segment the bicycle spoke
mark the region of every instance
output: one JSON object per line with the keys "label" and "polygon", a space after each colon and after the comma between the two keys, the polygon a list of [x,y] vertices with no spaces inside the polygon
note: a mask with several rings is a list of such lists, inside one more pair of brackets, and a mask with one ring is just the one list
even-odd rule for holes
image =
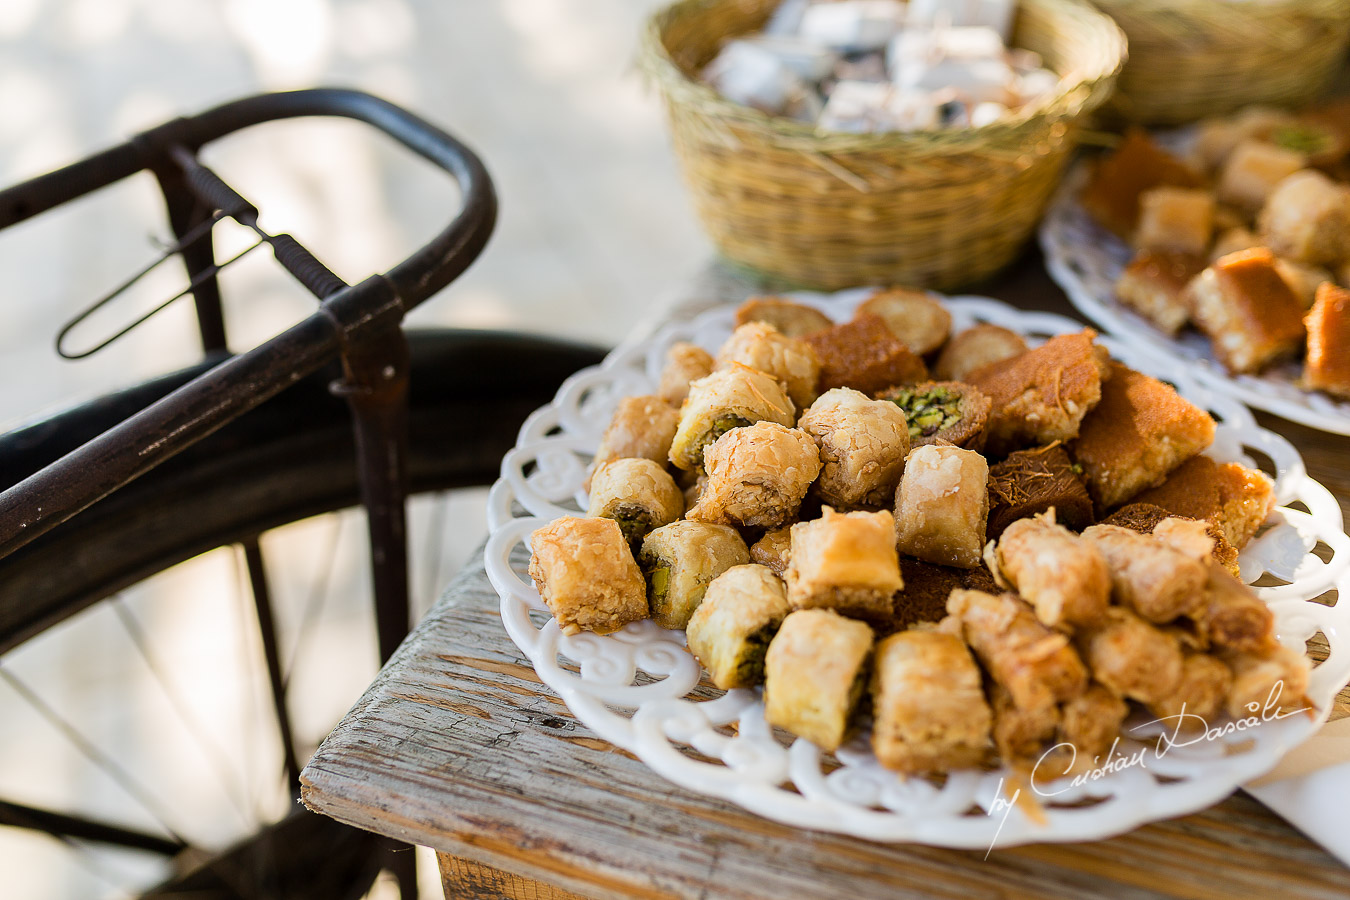
{"label": "bicycle spoke", "polygon": [[286,687],[282,677],[278,651],[276,630],[270,591],[258,540],[254,538],[242,543],[257,614],[259,633],[262,639],[272,696],[273,708],[282,744],[285,770],[293,795],[298,797],[300,768],[295,744],[292,724],[286,701]]}
{"label": "bicycle spoke", "polygon": [[437,500],[433,506],[427,533],[427,545],[425,549],[426,556],[431,560],[431,564],[423,567],[428,574],[429,583],[424,586],[423,597],[427,598],[427,605],[433,604],[442,581],[442,570],[445,552],[445,527],[451,501],[451,492],[446,491],[437,493]]}
{"label": "bicycle spoke", "polygon": [[208,733],[197,717],[192,714],[189,705],[152,654],[145,634],[122,595],[116,595],[110,599],[113,608],[137,651],[156,680],[161,690],[186,729],[216,770],[219,787],[239,814],[245,827],[250,826],[249,815],[236,792],[235,786],[240,784],[240,775],[229,762],[223,749]]}
{"label": "bicycle spoke", "polygon": [[333,521],[332,537],[327,546],[325,556],[319,565],[313,587],[305,601],[298,629],[285,673],[285,684],[289,686],[290,675],[296,670],[304,648],[327,601],[346,519],[344,515],[338,514],[331,517]]}
{"label": "bicycle spoke", "polygon": [[0,825],[44,832],[59,839],[81,839],[124,848],[143,850],[171,857],[186,848],[183,844],[154,835],[112,824],[0,800]]}

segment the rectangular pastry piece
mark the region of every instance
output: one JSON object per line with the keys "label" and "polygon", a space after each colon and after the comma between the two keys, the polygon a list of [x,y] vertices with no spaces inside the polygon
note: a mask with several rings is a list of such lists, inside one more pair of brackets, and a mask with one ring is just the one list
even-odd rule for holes
{"label": "rectangular pastry piece", "polygon": [[621,399],[602,437],[592,464],[592,474],[585,485],[588,491],[594,471],[611,460],[625,458],[646,458],[665,465],[679,421],[679,412],[658,396],[632,396]]}
{"label": "rectangular pastry piece", "polygon": [[1183,734],[1204,730],[1222,713],[1232,685],[1232,670],[1218,658],[1202,653],[1188,651],[1184,654],[1180,679],[1173,692],[1149,705],[1149,710],[1155,717],[1165,720],[1167,733],[1174,733],[1178,730]]}
{"label": "rectangular pastry piece", "polygon": [[828,608],[845,615],[881,621],[889,619],[893,609],[893,596],[903,587],[894,537],[894,522],[889,511],[838,513],[826,506],[822,518],[794,524],[791,529],[791,554],[786,576],[789,601],[793,609]]}
{"label": "rectangular pastry piece", "polygon": [[882,400],[874,400],[850,388],[834,388],[822,394],[800,418],[797,426],[813,438],[819,449],[822,466],[816,488],[822,502],[844,509],[888,506],[900,478],[910,446],[908,423],[904,414],[895,404]]}
{"label": "rectangular pastry piece", "polygon": [[928,562],[962,568],[972,568],[980,565],[989,507],[987,462],[979,453],[950,446],[926,445],[910,451],[896,496],[895,516],[897,543],[900,551]]}
{"label": "rectangular pastry piece", "polygon": [[1282,180],[1306,166],[1306,157],[1302,153],[1260,140],[1247,140],[1238,145],[1229,156],[1222,169],[1217,186],[1218,197],[1221,201],[1254,213],[1261,208],[1275,188]]}
{"label": "rectangular pastry piece", "polygon": [[762,322],[753,322],[738,326],[720,349],[717,359],[718,366],[739,363],[770,375],[782,383],[797,409],[808,407],[816,398],[820,366],[813,347],[804,341],[784,335],[773,326]]}
{"label": "rectangular pastry piece", "polygon": [[805,339],[816,351],[821,367],[818,389],[822,393],[836,387],[850,387],[870,396],[891,386],[921,382],[927,378],[927,371],[922,360],[894,335],[878,315],[863,313],[849,322],[807,335]]}
{"label": "rectangular pastry piece", "polygon": [[903,411],[907,420],[911,446],[946,443],[979,452],[985,447],[986,429],[992,404],[991,399],[972,385],[952,381],[940,382],[928,381],[913,386],[892,388],[878,394],[878,398],[893,403]]}
{"label": "rectangular pastry piece", "polygon": [[708,477],[696,505],[686,513],[689,519],[745,527],[778,528],[795,517],[804,497],[821,469],[818,449],[811,437],[801,430],[762,420],[750,426],[733,429],[719,438],[705,451],[704,462]]}
{"label": "rectangular pastry piece", "polygon": [[749,548],[750,561],[769,567],[779,578],[784,578],[790,560],[791,538],[791,526],[784,526],[767,532]]}
{"label": "rectangular pastry piece", "polygon": [[1323,282],[1334,282],[1334,277],[1329,270],[1277,257],[1275,265],[1277,271],[1305,310],[1311,309],[1315,302],[1317,290]]}
{"label": "rectangular pastry piece", "polygon": [[1033,710],[1072,699],[1084,692],[1088,683],[1088,671],[1066,635],[1048,628],[1039,621],[1031,608],[1022,598],[1010,593],[996,595],[974,590],[954,590],[947,601],[951,625],[944,621],[944,627],[959,627],[960,632],[992,679],[1007,690],[1018,708]]}
{"label": "rectangular pastry piece", "polygon": [[906,774],[936,773],[979,765],[988,753],[992,714],[983,694],[981,672],[961,638],[932,628],[916,628],[890,635],[877,644],[872,679],[873,711],[872,747],[880,764]]}
{"label": "rectangular pastry piece", "polygon": [[1346,399],[1350,399],[1350,289],[1324,283],[1318,288],[1315,303],[1305,319],[1307,331],[1307,354],[1304,366],[1304,381],[1306,386]]}
{"label": "rectangular pastry piece", "polygon": [[1180,643],[1175,636],[1151,625],[1133,613],[1121,607],[1110,607],[1101,623],[1080,633],[1077,640],[1080,651],[1094,678],[1116,694],[1148,705],[1164,701],[1175,691],[1181,680],[1183,659]]}
{"label": "rectangular pastry piece", "polygon": [[627,539],[636,548],[650,531],[679,519],[684,514],[684,494],[662,465],[649,459],[616,459],[604,464],[594,473],[589,494],[588,516],[614,519]]}
{"label": "rectangular pastry piece", "polygon": [[700,346],[687,342],[675,342],[668,350],[658,389],[659,398],[674,408],[678,425],[678,409],[688,395],[691,383],[712,373],[715,363],[714,357]]}
{"label": "rectangular pastry piece", "polygon": [[940,302],[924,291],[905,288],[892,288],[878,291],[858,306],[857,313],[879,315],[892,333],[898,338],[915,354],[923,356],[935,351],[947,341],[951,324],[951,315]]}
{"label": "rectangular pastry piece", "polygon": [[1229,371],[1236,374],[1257,372],[1276,359],[1296,354],[1304,342],[1303,308],[1298,298],[1277,270],[1275,257],[1266,248],[1256,248],[1220,258],[1193,280],[1186,291],[1187,301],[1195,325],[1211,339],[1214,354]]}
{"label": "rectangular pastry piece", "polygon": [[1211,262],[1229,254],[1264,246],[1260,238],[1252,231],[1244,227],[1238,226],[1221,231],[1206,257]]}
{"label": "rectangular pastry piece", "polygon": [[1140,198],[1140,217],[1134,236],[1134,247],[1141,249],[1196,254],[1203,254],[1209,245],[1212,236],[1215,207],[1214,196],[1206,189],[1163,186],[1144,191]]}
{"label": "rectangular pastry piece", "polygon": [[1075,458],[1083,468],[1089,492],[1101,509],[1109,509],[1126,501],[1144,489],[1161,484],[1169,473],[1212,444],[1216,426],[1210,414],[1181,397],[1172,386],[1112,361],[1110,379],[1102,386],[1100,403],[1083,419],[1077,440],[1072,447]]}
{"label": "rectangular pastry piece", "polygon": [[1207,581],[1199,603],[1192,615],[1194,635],[1201,646],[1225,650],[1260,654],[1275,646],[1273,615],[1263,601],[1247,586],[1217,565],[1211,564],[1207,571]]}
{"label": "rectangular pastry piece", "polygon": [[754,686],[764,680],[766,650],[789,611],[782,582],[765,567],[753,564],[730,567],[709,584],[702,600],[689,620],[686,633],[690,651],[705,669],[716,686],[725,689]]}
{"label": "rectangular pastry piece", "polygon": [[825,609],[799,609],[788,614],[771,643],[766,656],[764,702],[767,721],[815,744],[824,751],[833,751],[841,745],[850,728],[850,719],[865,690],[874,636],[869,625]]}
{"label": "rectangular pastry piece", "polygon": [[1153,624],[1165,624],[1194,611],[1200,603],[1208,577],[1208,566],[1199,559],[1175,548],[1162,539],[1119,526],[1100,524],[1083,531],[1082,538],[1093,544],[1106,560],[1110,573],[1113,599]]}
{"label": "rectangular pastry piece", "polygon": [[1015,766],[1026,766],[1035,764],[1059,729],[1061,715],[1059,706],[1053,703],[1046,703],[1037,708],[1027,709],[1017,706],[1011,694],[1000,685],[995,684],[991,691],[991,705],[993,712],[992,735],[1002,761]]}
{"label": "rectangular pastry piece", "polygon": [[1264,473],[1246,467],[1236,462],[1218,463],[1206,456],[1196,456],[1177,468],[1162,485],[1144,492],[1134,498],[1136,502],[1157,505],[1172,514],[1210,522],[1218,527],[1229,545],[1240,551],[1257,531],[1275,506],[1274,484]]}
{"label": "rectangular pastry piece", "polygon": [[749,299],[737,309],[735,323],[738,327],[751,322],[761,322],[769,324],[788,337],[799,338],[832,327],[834,323],[825,314],[814,308],[778,297],[754,297]]}
{"label": "rectangular pastry piece", "polygon": [[1258,217],[1258,225],[1262,241],[1273,253],[1299,263],[1315,266],[1333,265],[1350,256],[1350,203],[1350,188],[1332,180],[1318,170],[1306,169],[1288,176],[1276,185]]}
{"label": "rectangular pastry piece", "polygon": [[796,408],[776,378],[743,365],[733,363],[691,383],[688,396],[681,409],[679,424],[669,454],[670,461],[677,469],[688,470],[702,467],[704,450],[726,432],[761,421],[767,421],[790,427],[796,423]]}
{"label": "rectangular pastry piece", "polygon": [[1100,622],[1109,602],[1111,587],[1110,570],[1104,557],[1095,544],[1057,524],[1053,512],[1014,522],[1005,529],[997,544],[997,563],[1003,575],[1035,610],[1036,617],[1047,626],[1064,630]]}
{"label": "rectangular pastry piece", "polygon": [[533,532],[530,537],[531,555],[529,573],[563,634],[572,635],[584,630],[607,634],[648,615],[645,580],[618,525],[613,519],[564,516]]}
{"label": "rectangular pastry piece", "polygon": [[1137,312],[1169,335],[1176,335],[1189,320],[1189,310],[1183,294],[1188,283],[1206,267],[1204,256],[1148,249],[1139,251],[1122,272],[1115,286],[1116,297],[1126,306]]}
{"label": "rectangular pastry piece", "polygon": [[1012,453],[1005,459],[989,467],[989,490],[990,508],[986,537],[996,540],[1011,523],[1055,509],[1056,522],[1075,530],[1080,530],[1094,523],[1093,505],[1084,484],[1080,466],[1076,466],[1060,443]]}
{"label": "rectangular pastry piece", "polygon": [[1144,130],[1132,127],[1116,150],[1098,162],[1090,181],[1081,194],[1081,203],[1099,223],[1127,241],[1132,238],[1139,221],[1141,194],[1159,186],[1200,187],[1201,178],[1180,160],[1157,145]]}
{"label": "rectangular pastry piece", "polygon": [[967,375],[980,367],[1019,355],[1027,350],[1027,345],[1022,336],[1004,327],[986,323],[980,323],[964,330],[951,337],[943,348],[936,363],[933,373],[937,379],[947,381],[964,381]]}
{"label": "rectangular pastry piece", "polygon": [[702,601],[708,585],[730,567],[749,564],[750,557],[744,542],[736,530],[727,526],[682,520],[654,529],[643,541],[638,560],[647,581],[650,616],[661,628],[685,629],[690,617]]}
{"label": "rectangular pastry piece", "polygon": [[1231,717],[1240,718],[1292,714],[1302,711],[1312,711],[1313,705],[1306,695],[1310,670],[1308,657],[1281,645],[1265,654],[1234,654],[1224,657],[1233,674],[1225,709]]}
{"label": "rectangular pastry piece", "polygon": [[978,369],[967,376],[967,381],[991,398],[992,405],[985,444],[992,455],[1002,455],[1017,449],[1069,440],[1077,436],[1081,420],[1100,400],[1103,378],[1110,375],[1093,344],[1094,331],[1087,329],[1075,334],[1059,335],[1020,355]]}

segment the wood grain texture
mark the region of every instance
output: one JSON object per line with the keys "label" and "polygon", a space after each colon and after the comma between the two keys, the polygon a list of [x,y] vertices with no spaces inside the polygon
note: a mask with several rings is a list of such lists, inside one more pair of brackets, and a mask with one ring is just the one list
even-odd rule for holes
{"label": "wood grain texture", "polygon": [[[738,898],[832,897],[869,898],[1229,898],[1255,896],[1330,898],[1350,897],[1350,871],[1244,793],[1208,810],[1097,843],[998,848],[989,853],[879,843],[780,826],[728,804],[674,787],[576,722],[516,649],[500,625],[496,595],[487,580],[479,561],[465,569],[314,756],[302,775],[303,800],[310,808],[351,824],[439,850],[448,897]],[[1345,463],[1350,440],[1309,432],[1296,438],[1314,475],[1333,488],[1344,506],[1350,495]],[[1043,276],[1018,270],[994,296],[1062,312]],[[709,301],[727,297],[726,279],[715,279],[699,292]],[[1342,692],[1337,714],[1350,713],[1350,692]]]}

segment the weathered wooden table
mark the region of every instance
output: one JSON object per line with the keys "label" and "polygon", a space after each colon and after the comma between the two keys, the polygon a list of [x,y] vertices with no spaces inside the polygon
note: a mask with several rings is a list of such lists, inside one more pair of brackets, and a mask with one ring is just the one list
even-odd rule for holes
{"label": "weathered wooden table", "polygon": [[[1205,898],[1350,896],[1350,871],[1246,794],[1239,794],[1208,810],[1095,843],[1040,845],[972,852],[887,844],[781,826],[729,805],[673,786],[575,721],[515,648],[499,621],[497,596],[487,579],[480,556],[452,584],[301,773],[303,800],[311,809],[357,826],[437,850],[446,898],[649,898],[1172,897]],[[1262,416],[1262,423],[1285,434],[1301,449],[1311,473],[1335,493],[1350,520],[1350,441]],[[1066,299],[1046,278],[1034,250],[1013,271],[982,291],[1021,306],[1072,314]],[[746,296],[755,286],[714,266],[676,314],[688,314],[704,304]],[[1350,715],[1350,692],[1341,693],[1335,717]]]}

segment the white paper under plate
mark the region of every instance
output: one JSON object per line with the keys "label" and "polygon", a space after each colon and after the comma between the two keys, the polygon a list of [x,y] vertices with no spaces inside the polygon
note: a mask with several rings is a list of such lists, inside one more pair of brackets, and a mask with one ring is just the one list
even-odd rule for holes
{"label": "white paper under plate", "polygon": [[[1189,329],[1172,338],[1115,298],[1114,284],[1134,253],[1127,244],[1095,222],[1077,199],[1089,177],[1089,169],[1082,161],[1073,168],[1058,191],[1038,233],[1049,272],[1077,309],[1107,332],[1148,353],[1187,362],[1196,380],[1251,406],[1319,430],[1350,435],[1350,402],[1337,400],[1320,392],[1303,390],[1299,385],[1302,372],[1301,363],[1288,361],[1274,365],[1259,375],[1230,375],[1212,353],[1208,338]],[[1183,144],[1188,133],[1173,133],[1161,137],[1168,146]]]}
{"label": "white paper under plate", "polygon": [[[880,767],[862,736],[829,758],[804,739],[785,746],[767,728],[758,691],[737,689],[711,700],[691,699],[701,669],[685,648],[684,635],[643,620],[609,636],[562,636],[525,571],[528,535],[551,520],[586,508],[582,484],[591,455],[619,397],[654,392],[667,347],[688,339],[714,352],[733,329],[734,310],[728,306],[666,328],[649,341],[618,347],[602,365],[578,372],[562,386],[555,401],[529,417],[490,495],[486,569],[499,594],[505,628],[545,682],[562,697],[577,718],[605,739],[634,754],[657,773],[690,790],[728,800],[781,823],[875,839],[975,849],[1038,841],[1092,841],[1145,823],[1205,808],[1271,767],[1326,717],[1332,697],[1350,678],[1350,600],[1325,606],[1329,589],[1350,598],[1350,547],[1334,497],[1306,475],[1301,459],[1289,442],[1255,424],[1245,406],[1190,379],[1187,367],[1156,359],[1105,337],[1101,342],[1122,362],[1174,383],[1183,396],[1214,413],[1220,423],[1211,456],[1253,464],[1252,450],[1273,461],[1280,507],[1241,557],[1243,578],[1249,582],[1269,573],[1285,583],[1257,589],[1273,609],[1281,642],[1299,649],[1319,630],[1328,640],[1331,655],[1313,670],[1310,693],[1317,716],[1297,715],[1211,742],[1182,747],[1075,788],[1062,779],[1041,789],[1069,788],[1046,803],[1039,818],[1019,806],[1006,815],[995,803],[1004,772],[969,770],[953,773],[939,786],[924,779],[904,777]],[[962,297],[946,300],[957,330],[982,321],[1010,328],[1036,341],[1082,327],[1061,316],[1019,311],[991,299]],[[795,297],[845,321],[868,290]],[[1147,745],[1125,742],[1125,755]],[[1321,542],[1327,562],[1310,552]]]}

